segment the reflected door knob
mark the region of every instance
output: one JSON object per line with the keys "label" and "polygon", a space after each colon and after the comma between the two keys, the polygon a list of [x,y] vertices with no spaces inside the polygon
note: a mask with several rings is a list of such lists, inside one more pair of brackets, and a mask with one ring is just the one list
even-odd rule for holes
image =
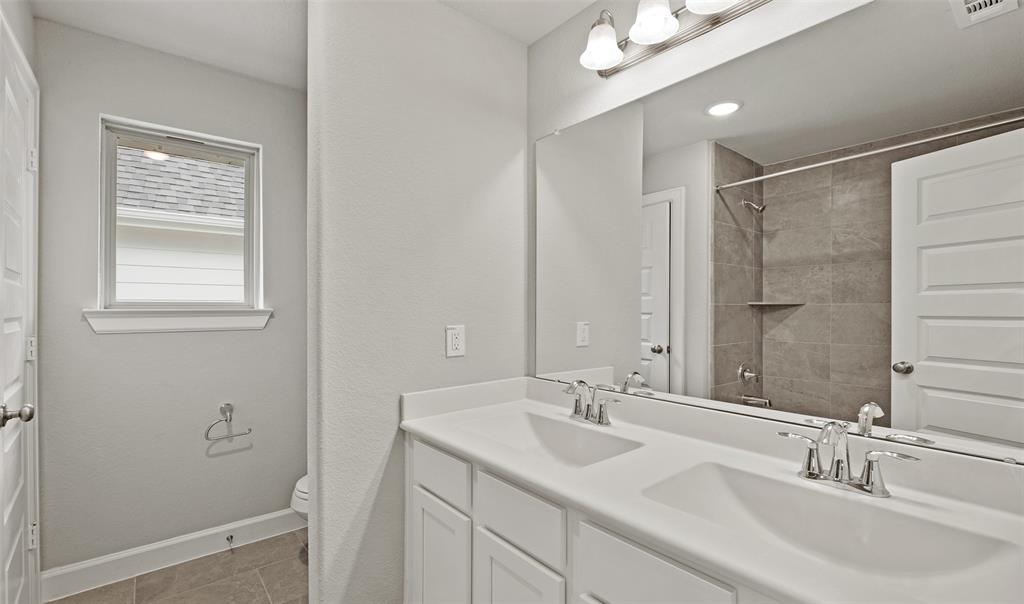
{"label": "reflected door knob", "polygon": [[665,351],[664,350],[663,346],[659,344],[660,345],[655,345],[650,348],[651,352],[655,354],[661,354]]}
{"label": "reflected door knob", "polygon": [[6,405],[0,405],[0,428],[4,427],[11,419],[19,419],[23,422],[31,421],[34,418],[35,412],[34,406],[27,404],[16,410],[8,411]]}
{"label": "reflected door knob", "polygon": [[904,375],[913,373],[914,369],[914,365],[907,361],[901,361],[892,365],[893,372]]}

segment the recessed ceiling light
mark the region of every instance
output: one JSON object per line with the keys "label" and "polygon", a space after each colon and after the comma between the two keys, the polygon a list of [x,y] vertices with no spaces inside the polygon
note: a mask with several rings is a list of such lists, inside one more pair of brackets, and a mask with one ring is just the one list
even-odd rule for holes
{"label": "recessed ceiling light", "polygon": [[145,150],[143,153],[144,156],[152,160],[157,161],[164,161],[168,159],[169,155],[165,153],[157,151],[151,150]]}
{"label": "recessed ceiling light", "polygon": [[708,107],[705,111],[708,115],[715,117],[723,117],[731,114],[740,109],[741,105],[739,102],[729,101],[716,103]]}

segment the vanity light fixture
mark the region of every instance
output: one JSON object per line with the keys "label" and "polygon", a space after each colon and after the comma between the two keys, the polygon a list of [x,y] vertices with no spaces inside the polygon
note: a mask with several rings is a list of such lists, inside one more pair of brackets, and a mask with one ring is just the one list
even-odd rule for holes
{"label": "vanity light fixture", "polygon": [[705,113],[713,117],[724,117],[733,114],[741,108],[741,103],[733,101],[725,101],[713,104],[706,108]]}
{"label": "vanity light fixture", "polygon": [[[673,11],[670,7],[670,0],[639,0],[636,21],[630,29],[628,38],[617,40],[612,13],[606,9],[601,11],[598,20],[594,22],[589,33],[586,49],[580,56],[580,64],[585,68],[596,71],[602,78],[607,78],[659,54],[705,34],[773,0],[687,0],[684,5]],[[692,12],[695,18],[688,19],[685,24],[680,24],[679,17],[684,12]],[[627,57],[624,52],[630,44],[639,47]],[[694,4],[698,6],[702,12],[693,9]]]}
{"label": "vanity light fixture", "polygon": [[629,40],[637,44],[644,45],[656,44],[664,41],[676,33],[680,27],[677,17],[672,12],[669,5],[669,0],[639,0],[636,19],[629,31]]}
{"label": "vanity light fixture", "polygon": [[587,48],[580,56],[579,61],[582,66],[591,70],[599,70],[611,68],[620,63],[623,58],[623,52],[618,43],[612,13],[607,10],[602,10],[597,21],[595,21],[588,36]]}
{"label": "vanity light fixture", "polygon": [[740,0],[687,0],[686,4],[687,8],[691,13],[705,15],[717,14],[729,8]]}
{"label": "vanity light fixture", "polygon": [[143,155],[148,158],[155,161],[164,161],[169,159],[169,154],[158,151],[152,150],[143,150]]}

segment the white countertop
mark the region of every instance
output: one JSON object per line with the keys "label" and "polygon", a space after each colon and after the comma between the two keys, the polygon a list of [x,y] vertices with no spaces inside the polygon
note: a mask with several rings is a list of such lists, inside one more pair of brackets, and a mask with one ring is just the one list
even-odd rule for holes
{"label": "white countertop", "polygon": [[[706,422],[691,408],[628,397],[622,408],[612,409],[613,426],[601,427],[579,424],[582,429],[598,430],[644,443],[640,448],[588,466],[576,467],[552,462],[551,458],[508,446],[473,430],[472,425],[526,412],[560,420],[567,418],[567,404],[554,404],[528,398],[509,400],[511,389],[505,382],[501,393],[488,405],[485,390],[453,389],[450,403],[436,416],[405,412],[401,427],[408,432],[486,468],[564,506],[578,510],[603,525],[707,573],[753,588],[783,602],[823,603],[828,602],[1021,602],[1024,597],[1024,522],[1017,502],[1010,502],[1009,509],[996,509],[914,488],[886,478],[894,496],[885,500],[832,489],[797,478],[801,447],[782,444],[783,456],[688,436],[679,421]],[[644,496],[644,490],[684,470],[706,463],[717,463],[789,483],[798,497],[801,489],[826,489],[836,498],[848,498],[883,513],[899,512],[1009,542],[1017,549],[1017,555],[995,557],[966,569],[920,570],[903,574],[874,572],[808,552],[779,537],[747,531],[684,512]],[[745,443],[752,435],[729,438],[732,432],[751,430],[773,436],[776,429],[786,430],[794,427],[763,420],[718,414],[729,418],[717,418],[723,433],[717,440]],[[1024,475],[1016,470],[985,466],[982,471],[1018,483],[1001,492],[1024,497]],[[837,540],[857,541],[859,534],[838,515],[821,531],[833,531]],[[930,452],[917,469],[941,470],[943,459]],[[963,474],[963,460],[952,459],[946,469]],[[936,471],[939,480],[959,480],[958,476]],[[922,552],[928,551],[928,535],[920,535]],[[859,458],[851,453],[854,474],[860,470]],[[630,405],[644,405],[644,411],[624,411]],[[442,391],[434,391],[432,401],[445,400]],[[618,418],[618,414],[641,420],[634,424]],[[893,449],[920,453],[920,448]],[[551,389],[541,387],[549,401]],[[893,478],[904,475],[892,468]]]}

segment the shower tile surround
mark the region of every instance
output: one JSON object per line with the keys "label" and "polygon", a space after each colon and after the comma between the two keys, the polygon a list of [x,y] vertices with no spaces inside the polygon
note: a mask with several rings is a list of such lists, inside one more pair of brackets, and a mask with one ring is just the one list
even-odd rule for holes
{"label": "shower tile surround", "polygon": [[308,600],[308,540],[306,528],[237,547],[232,551],[223,551],[54,601],[58,604],[222,604],[306,604]]}
{"label": "shower tile surround", "polygon": [[[762,396],[761,383],[745,384],[739,381],[737,370],[740,364],[745,362],[758,372],[762,366],[762,315],[747,303],[762,298],[762,215],[756,214],[739,204],[745,199],[758,203],[762,202],[762,184],[755,184],[726,190],[715,194],[712,228],[711,272],[713,287],[712,323],[712,398],[738,403],[742,395]],[[751,178],[762,174],[762,167],[749,159],[717,143],[713,151],[714,180],[716,185]]]}
{"label": "shower tile surround", "polygon": [[[742,394],[771,398],[774,409],[854,421],[862,403],[876,400],[888,414],[877,423],[889,426],[891,190],[891,163],[1022,127],[1013,125],[921,144],[883,154],[822,167],[716,193],[712,234],[713,323],[712,338],[712,398],[737,403]],[[916,140],[1024,114],[1020,109],[766,166],[761,165],[717,143],[713,155],[716,185]],[[761,384],[742,384],[736,380],[736,367],[745,359],[763,376]],[[738,204],[743,198],[768,205],[766,211],[758,216]],[[746,307],[746,300],[802,303],[795,306]]]}

